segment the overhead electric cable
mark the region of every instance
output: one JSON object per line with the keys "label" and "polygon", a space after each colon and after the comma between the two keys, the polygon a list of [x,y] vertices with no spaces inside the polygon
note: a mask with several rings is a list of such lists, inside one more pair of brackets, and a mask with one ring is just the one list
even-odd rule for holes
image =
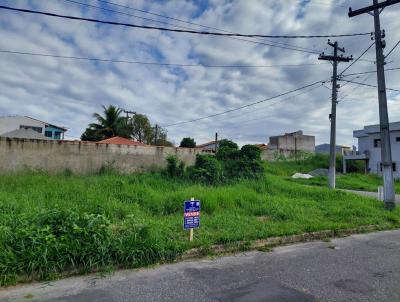
{"label": "overhead electric cable", "polygon": [[[359,85],[367,86],[370,87],[377,88],[377,86],[375,85],[363,83],[353,81],[349,80],[339,79],[341,81],[347,82]],[[388,90],[398,92],[400,92],[400,90],[399,89],[387,88],[385,89]]]}
{"label": "overhead electric cable", "polygon": [[388,53],[385,57],[386,58],[391,54],[396,47],[400,44],[400,39]]}
{"label": "overhead electric cable", "polygon": [[209,115],[186,121],[183,121],[162,126],[163,128],[194,122],[213,117],[221,115],[238,110],[256,105],[285,95],[304,89],[315,85],[322,82],[323,81],[316,81],[316,82],[288,91],[277,95],[248,104],[238,107],[233,108],[225,111]]}
{"label": "overhead electric cable", "polygon": [[35,10],[23,9],[11,7],[0,5],[0,9],[15,11],[26,13],[43,15],[48,16],[73,20],[85,21],[95,23],[114,25],[121,26],[136,28],[156,30],[181,33],[186,33],[204,35],[222,36],[245,37],[275,38],[288,38],[292,39],[297,38],[320,38],[339,37],[362,36],[366,35],[370,35],[372,33],[363,33],[341,34],[317,35],[270,35],[252,34],[226,33],[214,32],[202,31],[186,30],[167,28],[163,27],[149,26],[135,24],[110,21],[72,16],[68,15],[64,15]]}
{"label": "overhead electric cable", "polygon": [[217,68],[262,68],[285,67],[296,67],[318,65],[327,65],[323,63],[314,63],[292,64],[284,64],[262,65],[224,65],[202,64],[190,64],[172,63],[152,62],[136,61],[113,59],[99,58],[85,57],[71,56],[48,54],[41,53],[23,52],[18,51],[4,50],[0,49],[0,53],[9,54],[24,55],[44,57],[51,57],[64,59],[83,60],[116,63],[138,64],[145,65],[172,66],[175,67],[194,67]]}
{"label": "overhead electric cable", "polygon": [[338,75],[339,77],[346,71],[350,68],[358,61],[362,58],[362,56],[366,54],[369,50],[375,43],[374,41],[365,51],[364,49],[364,52],[359,56],[349,65]]}
{"label": "overhead electric cable", "polygon": [[[234,37],[227,37],[229,38],[242,41],[247,42],[275,47],[296,51],[308,53],[320,53],[313,49],[302,47],[296,45],[280,42],[263,39],[261,40],[252,40],[242,39]],[[142,17],[124,12],[113,10],[103,7],[85,3],[73,0],[63,0],[68,2],[90,7],[119,14],[130,16],[142,19],[149,21],[170,25],[180,28],[192,30],[196,30],[195,29],[177,25],[166,22],[161,21]],[[177,21],[204,28],[206,28],[228,33],[234,33],[234,32],[214,27],[202,25],[197,23],[190,22],[175,18],[150,12],[143,10],[121,5],[106,1],[99,1],[110,5],[114,5],[119,6],[144,13]],[[284,46],[282,46],[275,44],[280,44]],[[269,43],[273,43],[272,45]]]}
{"label": "overhead electric cable", "polygon": [[[374,71],[369,71],[353,73],[341,75],[341,77],[344,77],[356,75],[361,75],[365,74],[376,73],[376,70],[372,70]],[[400,67],[393,67],[395,68],[390,68],[384,70],[387,71],[400,70]]]}

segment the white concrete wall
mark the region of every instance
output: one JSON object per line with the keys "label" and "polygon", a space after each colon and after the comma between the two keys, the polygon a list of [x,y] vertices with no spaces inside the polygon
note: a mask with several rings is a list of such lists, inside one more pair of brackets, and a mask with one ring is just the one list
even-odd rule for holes
{"label": "white concrete wall", "polygon": [[5,117],[0,117],[0,135],[14,130],[20,129],[20,125],[39,127],[42,127],[42,134],[44,134],[45,130],[45,123],[26,117],[22,116],[9,116]]}

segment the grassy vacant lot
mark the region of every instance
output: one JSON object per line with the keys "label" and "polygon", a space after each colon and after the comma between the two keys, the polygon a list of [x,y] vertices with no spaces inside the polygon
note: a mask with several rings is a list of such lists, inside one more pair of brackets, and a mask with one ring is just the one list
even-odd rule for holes
{"label": "grassy vacant lot", "polygon": [[[315,177],[311,179],[291,179],[292,175],[297,172],[303,173],[307,173],[317,168],[328,168],[328,156],[320,154],[308,159],[295,161],[282,161],[270,163],[267,167],[267,170],[270,174],[279,175],[285,179],[294,182],[309,185],[313,185],[326,187],[328,183],[327,177]],[[336,187],[342,189],[348,189],[377,192],[379,186],[383,185],[382,177],[373,174],[353,173],[343,174],[337,173]],[[396,193],[400,195],[400,181],[395,182]],[[340,166],[341,160],[337,162]]]}
{"label": "grassy vacant lot", "polygon": [[[290,169],[297,171],[307,171],[319,165],[318,161],[304,161],[306,162],[267,164],[266,176],[256,181],[242,180],[231,184],[218,186],[205,186],[181,180],[168,179],[159,173],[121,176],[113,173],[89,176],[62,175],[52,176],[42,173],[25,173],[20,175],[0,176],[0,284],[5,285],[27,280],[56,278],[65,273],[78,273],[122,267],[138,267],[175,259],[186,250],[192,247],[206,247],[214,244],[331,229],[341,229],[373,224],[379,225],[383,228],[400,227],[400,209],[390,212],[385,211],[380,203],[374,200],[338,191],[331,191],[325,188],[305,185],[286,179]],[[183,200],[194,197],[202,201],[201,229],[195,231],[195,240],[191,245],[188,241],[188,233],[182,230],[182,214]]]}

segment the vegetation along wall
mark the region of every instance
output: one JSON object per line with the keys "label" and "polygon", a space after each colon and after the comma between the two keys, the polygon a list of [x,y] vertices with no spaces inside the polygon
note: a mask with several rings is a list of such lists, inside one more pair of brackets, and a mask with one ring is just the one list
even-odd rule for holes
{"label": "vegetation along wall", "polygon": [[159,147],[153,146],[138,146],[122,145],[100,144],[91,142],[20,139],[0,138],[0,173],[5,174],[22,171],[27,169],[38,170],[42,170],[51,173],[60,173],[68,170],[75,174],[89,174],[96,173],[104,169],[114,169],[123,173],[139,172],[156,168],[163,168],[166,164],[166,158],[170,155],[175,155],[188,166],[194,164],[196,154],[202,151],[190,148]]}

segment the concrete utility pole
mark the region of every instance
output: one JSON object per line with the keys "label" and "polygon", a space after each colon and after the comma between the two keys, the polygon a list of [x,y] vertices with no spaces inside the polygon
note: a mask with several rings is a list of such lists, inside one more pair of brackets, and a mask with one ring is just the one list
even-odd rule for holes
{"label": "concrete utility pole", "polygon": [[157,123],[155,126],[155,136],[154,145],[157,145],[158,133],[158,127],[159,127]]}
{"label": "concrete utility pole", "polygon": [[214,150],[216,154],[218,150],[218,134],[216,131],[215,136],[215,147]]}
{"label": "concrete utility pole", "polygon": [[353,17],[364,13],[368,13],[374,17],[375,37],[376,59],[378,90],[379,111],[380,125],[381,147],[381,158],[383,173],[384,189],[384,200],[386,209],[391,210],[395,208],[395,196],[391,150],[390,135],[387,102],[385,78],[384,65],[385,65],[383,51],[386,45],[385,41],[381,38],[385,37],[385,31],[381,32],[380,25],[380,14],[385,7],[398,3],[400,3],[400,0],[389,0],[379,3],[378,0],[373,0],[373,5],[354,11],[350,8],[349,9],[348,17]]}
{"label": "concrete utility pole", "polygon": [[333,44],[328,39],[328,45],[332,46],[334,50],[333,56],[326,55],[323,53],[319,56],[318,60],[325,60],[333,62],[332,90],[332,105],[330,117],[331,124],[330,135],[330,150],[329,173],[329,186],[331,189],[335,189],[336,169],[336,116],[337,94],[337,89],[340,87],[337,83],[337,66],[338,62],[349,62],[353,57],[348,57],[338,56],[338,51],[345,53],[344,48],[340,48],[336,40]]}

